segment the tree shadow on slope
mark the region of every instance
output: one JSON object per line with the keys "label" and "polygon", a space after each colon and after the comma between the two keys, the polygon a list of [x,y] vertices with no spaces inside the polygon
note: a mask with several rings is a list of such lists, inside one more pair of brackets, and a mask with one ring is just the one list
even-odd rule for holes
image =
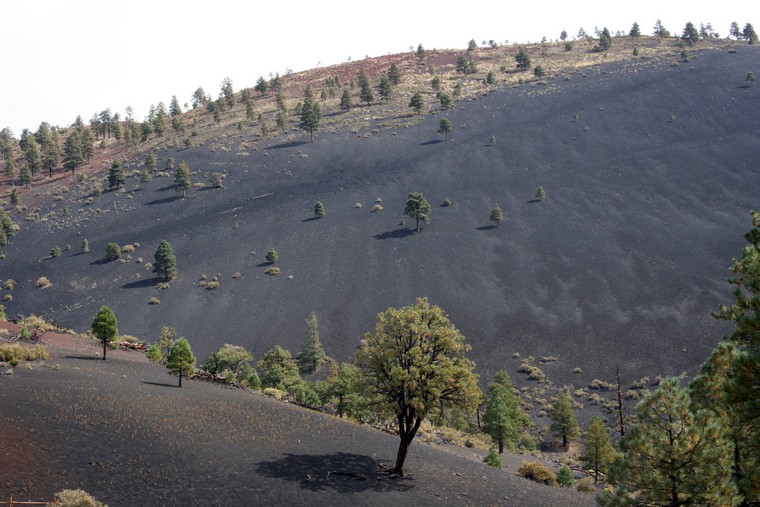
{"label": "tree shadow on slope", "polygon": [[145,205],[153,205],[169,203],[182,199],[182,196],[176,195],[177,196],[172,196],[147,202],[146,201]]}
{"label": "tree shadow on slope", "polygon": [[268,146],[267,149],[275,149],[292,148],[304,145],[309,144],[308,142],[304,141],[290,141],[292,142],[287,142]]}
{"label": "tree shadow on slope", "polygon": [[433,145],[438,144],[444,142],[443,140],[435,139],[437,140],[432,140],[425,142],[420,143],[421,146]]}
{"label": "tree shadow on slope", "polygon": [[137,288],[144,288],[157,286],[161,281],[161,277],[153,277],[155,278],[142,279],[122,285],[122,288],[128,289]]}
{"label": "tree shadow on slope", "polygon": [[395,230],[375,235],[373,237],[378,240],[395,239],[401,239],[415,234],[415,230],[408,228],[400,228]]}
{"label": "tree shadow on slope", "polygon": [[267,477],[299,482],[302,489],[313,491],[332,490],[339,493],[355,493],[369,490],[376,491],[408,491],[414,487],[410,478],[390,477],[378,461],[368,456],[340,452],[327,455],[285,454],[280,460],[259,462],[256,473]]}
{"label": "tree shadow on slope", "polygon": [[482,231],[489,231],[497,228],[496,226],[492,225],[487,225],[485,226],[481,226],[476,228],[477,230]]}

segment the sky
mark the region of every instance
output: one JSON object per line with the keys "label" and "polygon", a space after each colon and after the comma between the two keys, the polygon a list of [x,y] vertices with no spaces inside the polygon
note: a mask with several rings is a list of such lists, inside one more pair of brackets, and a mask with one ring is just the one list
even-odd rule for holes
{"label": "sky", "polygon": [[42,121],[63,127],[72,124],[79,114],[86,122],[97,112],[108,109],[123,116],[128,105],[133,108],[137,120],[143,120],[152,104],[168,103],[175,94],[180,104],[189,103],[192,92],[200,86],[212,97],[218,97],[222,80],[229,76],[235,90],[253,86],[259,76],[303,70],[371,57],[408,51],[421,43],[425,49],[465,49],[469,40],[520,43],[558,38],[563,29],[573,37],[581,26],[591,35],[595,27],[627,32],[635,21],[647,35],[658,18],[671,33],[681,33],[686,22],[711,24],[722,37],[727,34],[731,21],[760,27],[760,1],[740,0],[724,4],[717,2],[673,2],[648,0],[599,2],[556,0],[525,2],[447,2],[387,0],[367,3],[329,0],[199,2],[195,0],[134,0],[117,2],[110,0],[0,0],[2,72],[0,79],[0,128],[10,127],[17,138],[24,128],[34,131]]}

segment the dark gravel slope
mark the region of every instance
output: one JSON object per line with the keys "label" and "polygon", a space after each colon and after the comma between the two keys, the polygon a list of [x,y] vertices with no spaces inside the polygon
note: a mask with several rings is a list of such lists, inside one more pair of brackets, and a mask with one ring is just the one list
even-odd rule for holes
{"label": "dark gravel slope", "polygon": [[[744,75],[758,60],[758,48],[741,47],[736,55],[714,50],[694,53],[692,62],[675,66],[646,60],[608,65],[545,83],[503,90],[460,103],[448,115],[455,128],[447,143],[436,133],[438,118],[430,117],[416,127],[383,130],[366,138],[347,133],[320,133],[313,145],[299,132],[290,142],[270,145],[260,140],[242,156],[237,154],[240,143],[256,136],[232,131],[220,144],[159,153],[159,167],[169,157],[187,161],[194,172],[229,171],[224,190],[199,190],[186,200],[176,198],[169,179],[158,178],[131,199],[106,193],[86,210],[99,205],[101,215],[74,227],[58,227],[56,220],[23,226],[0,269],[20,282],[7,311],[42,313],[64,326],[85,329],[102,303],[115,309],[123,332],[155,341],[162,325],[171,325],[188,338],[200,359],[226,342],[244,345],[259,355],[277,343],[297,352],[304,320],[312,309],[319,315],[321,336],[329,354],[343,361],[350,357],[361,335],[374,327],[375,315],[388,307],[406,305],[423,295],[444,308],[472,345],[472,355],[484,376],[506,367],[512,353],[560,358],[545,368],[556,381],[570,381],[572,368],[583,367],[573,382],[608,377],[619,360],[626,376],[693,371],[727,330],[708,313],[730,298],[727,267],[741,247],[750,209],[760,207],[757,162],[760,158],[760,88],[744,87]],[[106,242],[142,244],[131,257],[150,261],[161,238],[167,238],[177,253],[179,276],[168,291],[157,290],[153,277],[138,264],[101,263]],[[408,191],[422,191],[433,205],[432,222],[418,235],[399,222]],[[84,236],[90,240],[92,252],[43,260],[53,244],[78,246]],[[265,275],[264,255],[271,246],[279,251],[283,276]],[[196,284],[202,275],[222,274],[220,288],[206,291]],[[507,218],[498,229],[487,218],[493,203],[500,203]],[[328,215],[320,220],[310,220],[316,200],[324,202]],[[33,289],[33,281],[44,274],[54,283],[48,290]],[[547,200],[534,203],[537,186],[546,188]],[[370,212],[376,197],[382,198],[383,212]],[[161,299],[161,305],[147,305],[152,295]],[[454,206],[439,207],[447,196]]]}

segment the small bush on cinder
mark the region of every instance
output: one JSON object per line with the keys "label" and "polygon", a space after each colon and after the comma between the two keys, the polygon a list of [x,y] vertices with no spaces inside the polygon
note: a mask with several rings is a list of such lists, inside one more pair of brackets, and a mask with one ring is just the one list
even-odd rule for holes
{"label": "small bush on cinder", "polygon": [[51,283],[48,278],[43,276],[43,277],[38,278],[35,283],[35,287],[42,288],[50,287]]}
{"label": "small bush on cinder", "polygon": [[121,247],[115,243],[111,242],[107,244],[105,256],[107,261],[115,261],[121,257]]}
{"label": "small bush on cinder", "polygon": [[583,493],[595,493],[596,489],[594,485],[594,481],[592,477],[586,477],[579,479],[576,486],[576,490]]}
{"label": "small bush on cinder", "polygon": [[60,247],[56,245],[56,246],[53,247],[50,252],[50,256],[54,258],[60,256],[62,252],[61,251]]}
{"label": "small bush on cinder", "polygon": [[560,487],[567,488],[572,488],[574,483],[572,475],[570,468],[566,465],[562,465],[557,476],[557,481]]}
{"label": "small bush on cinder", "polygon": [[452,205],[452,201],[448,198],[445,198],[443,202],[443,206],[447,207]]}
{"label": "small bush on cinder", "polygon": [[107,507],[107,505],[97,500],[84,490],[79,489],[75,490],[64,490],[56,493],[54,500],[47,507]]}
{"label": "small bush on cinder", "polygon": [[518,474],[533,481],[553,486],[557,486],[557,479],[556,474],[547,467],[537,462],[523,462],[518,469]]}
{"label": "small bush on cinder", "polygon": [[151,297],[150,301],[149,299],[149,304],[152,305],[156,305],[160,304],[160,300],[156,297]]}
{"label": "small bush on cinder", "polygon": [[497,452],[495,448],[491,447],[486,455],[483,459],[483,462],[495,468],[500,469],[502,468],[502,461]]}
{"label": "small bush on cinder", "polygon": [[269,267],[265,272],[266,274],[275,276],[281,274],[281,269],[278,267]]}

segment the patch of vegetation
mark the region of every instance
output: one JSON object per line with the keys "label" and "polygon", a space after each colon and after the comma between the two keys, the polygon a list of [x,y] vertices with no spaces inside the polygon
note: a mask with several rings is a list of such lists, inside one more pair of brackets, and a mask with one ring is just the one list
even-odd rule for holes
{"label": "patch of vegetation", "polygon": [[35,283],[35,287],[42,288],[46,288],[52,285],[52,284],[47,277],[42,276],[37,279]]}
{"label": "patch of vegetation", "polygon": [[49,355],[43,346],[39,344],[37,344],[32,347],[26,346],[16,343],[4,343],[0,345],[0,362],[6,362],[14,367],[23,361],[30,361],[44,359],[48,359]]}
{"label": "patch of vegetation", "polygon": [[281,269],[278,267],[274,266],[269,268],[265,271],[266,274],[274,276],[281,274]]}
{"label": "patch of vegetation", "polygon": [[553,486],[557,486],[557,475],[547,467],[537,462],[523,462],[518,469],[518,474],[533,481]]}

